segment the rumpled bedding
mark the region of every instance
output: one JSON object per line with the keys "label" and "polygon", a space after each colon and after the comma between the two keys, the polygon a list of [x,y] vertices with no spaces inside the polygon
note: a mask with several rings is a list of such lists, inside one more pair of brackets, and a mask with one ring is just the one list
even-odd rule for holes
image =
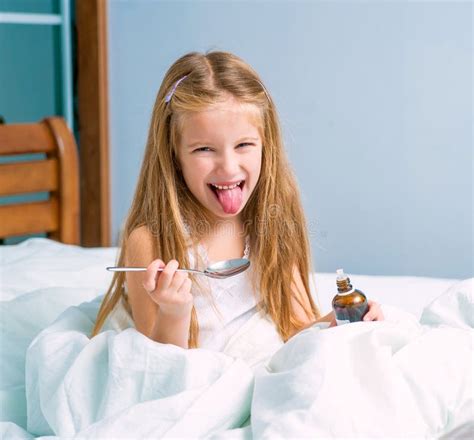
{"label": "rumpled bedding", "polygon": [[68,309],[55,323],[40,334],[28,349],[26,363],[26,385],[28,405],[28,432],[36,434],[57,435],[61,437],[101,438],[106,437],[120,438],[203,437],[222,430],[240,427],[249,418],[254,377],[252,368],[256,367],[282,344],[269,321],[256,314],[229,343],[226,353],[200,349],[188,350],[169,344],[155,343],[132,328],[120,332],[108,330],[89,340],[87,336],[92,328],[96,307],[91,303]]}
{"label": "rumpled bedding", "polygon": [[[64,438],[259,438],[328,438],[355,437],[474,438],[473,369],[474,279],[457,283],[423,309],[421,319],[396,307],[382,306],[387,320],[382,322],[357,323],[331,328],[320,323],[300,333],[283,345],[277,336],[273,325],[258,313],[240,330],[222,353],[201,349],[188,350],[152,341],[132,328],[119,332],[107,329],[93,339],[88,338],[100,301],[97,291],[90,289],[41,287],[37,291],[2,303],[2,385],[1,390],[2,418],[0,438],[29,438],[45,436]],[[55,319],[50,318],[65,309],[60,293],[86,302],[68,308]]]}
{"label": "rumpled bedding", "polygon": [[473,280],[455,286],[424,310],[420,324],[411,319],[391,322],[355,323],[323,331],[312,329],[302,332],[281,348],[257,374],[252,405],[252,432],[255,438],[278,438],[331,437],[335,438],[364,437],[388,438],[393,437],[438,438],[460,427],[464,427],[463,436],[469,429],[474,435],[473,380],[473,330],[474,310],[472,294]]}
{"label": "rumpled bedding", "polygon": [[28,348],[26,363],[26,390],[28,405],[27,432],[5,424],[3,435],[23,433],[24,438],[48,435],[64,438],[122,438],[203,437],[224,438],[229,436],[247,438],[342,437],[403,437],[438,438],[460,427],[473,427],[472,374],[473,311],[472,279],[456,285],[425,309],[420,323],[410,316],[403,319],[397,310],[396,319],[385,322],[357,323],[326,329],[316,325],[302,332],[278,348],[273,326],[264,318],[256,315],[233,340],[234,353],[219,353],[202,349],[186,350],[172,345],[153,342],[132,328],[121,332],[106,330],[93,339],[88,338],[99,303],[98,299],[66,310],[55,322],[40,333]]}

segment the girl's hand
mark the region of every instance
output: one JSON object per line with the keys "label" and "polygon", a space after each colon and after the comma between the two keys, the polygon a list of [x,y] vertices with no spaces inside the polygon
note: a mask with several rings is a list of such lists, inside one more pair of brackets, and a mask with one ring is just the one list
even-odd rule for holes
{"label": "girl's hand", "polygon": [[[193,304],[193,297],[190,292],[192,283],[187,272],[175,272],[178,267],[178,262],[174,260],[169,261],[167,265],[161,260],[155,259],[147,268],[145,279],[143,286],[153,300],[159,307],[161,313],[178,318],[185,316],[190,314]],[[162,272],[157,270],[164,267]]]}
{"label": "girl's hand", "polygon": [[363,321],[380,321],[385,319],[381,308],[379,304],[373,301],[369,300],[368,301],[369,308],[363,318]]}

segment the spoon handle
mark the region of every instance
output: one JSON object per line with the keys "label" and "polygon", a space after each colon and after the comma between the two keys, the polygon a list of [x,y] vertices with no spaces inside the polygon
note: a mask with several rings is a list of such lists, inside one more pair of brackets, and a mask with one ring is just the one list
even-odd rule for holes
{"label": "spoon handle", "polygon": [[[114,272],[138,272],[145,271],[148,269],[145,267],[107,267],[106,270]],[[203,275],[205,274],[201,271],[192,269],[178,269],[175,271],[180,272],[189,272],[197,274],[201,274]],[[158,271],[162,271],[165,269],[163,268],[159,268]]]}

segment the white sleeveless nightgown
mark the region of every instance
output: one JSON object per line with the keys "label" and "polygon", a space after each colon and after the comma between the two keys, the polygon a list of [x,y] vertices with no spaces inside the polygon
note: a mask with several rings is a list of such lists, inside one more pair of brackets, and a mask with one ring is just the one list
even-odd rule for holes
{"label": "white sleeveless nightgown", "polygon": [[[199,326],[199,347],[219,351],[223,350],[233,335],[257,312],[257,299],[251,289],[250,277],[252,266],[244,272],[226,279],[214,279],[198,275],[205,289],[210,292],[211,298],[208,293],[203,294],[193,284],[192,291]],[[122,298],[107,319],[105,328],[121,331],[126,328],[134,327],[134,323],[124,304],[124,299]],[[207,253],[203,247],[199,244],[198,251],[205,264],[209,263]],[[197,266],[193,252],[188,251],[190,264],[193,268]],[[243,257],[248,258],[250,253],[248,236]],[[214,300],[214,308],[212,303]]]}

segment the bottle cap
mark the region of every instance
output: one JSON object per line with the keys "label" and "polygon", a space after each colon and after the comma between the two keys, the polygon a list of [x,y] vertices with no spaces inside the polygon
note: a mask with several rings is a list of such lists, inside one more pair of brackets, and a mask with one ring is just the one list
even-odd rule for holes
{"label": "bottle cap", "polygon": [[340,295],[345,295],[353,292],[354,290],[353,286],[351,285],[349,277],[345,274],[344,273],[343,269],[341,268],[336,271],[337,276],[336,277],[336,282],[338,291]]}
{"label": "bottle cap", "polygon": [[341,268],[336,270],[337,278],[335,279],[340,280],[344,280],[348,278],[346,274],[345,276],[343,269]]}

